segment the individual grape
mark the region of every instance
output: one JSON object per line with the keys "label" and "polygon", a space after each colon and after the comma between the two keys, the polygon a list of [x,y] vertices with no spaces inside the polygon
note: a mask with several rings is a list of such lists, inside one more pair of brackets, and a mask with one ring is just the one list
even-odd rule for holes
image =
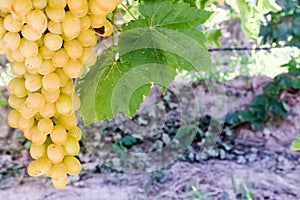
{"label": "individual grape", "polygon": [[38,74],[31,74],[27,73],[26,75],[25,73],[25,85],[26,89],[30,92],[35,92],[39,90],[42,86],[42,76]]}
{"label": "individual grape", "polygon": [[36,55],[31,57],[27,57],[25,60],[25,65],[28,72],[32,74],[38,74],[39,69],[41,69],[43,63],[43,59],[41,55],[42,54],[38,54]]}
{"label": "individual grape", "polygon": [[63,146],[63,147],[65,151],[68,155],[74,156],[78,154],[80,150],[80,146],[79,143],[76,138],[72,137],[73,136],[68,136],[67,140]]}
{"label": "individual grape", "polygon": [[12,15],[13,14],[8,14],[4,19],[4,26],[7,31],[12,32],[16,32],[14,33],[20,32],[23,26],[23,23],[15,20]]}
{"label": "individual grape", "polygon": [[105,12],[108,13],[113,11],[119,3],[121,1],[117,0],[98,0],[96,1],[98,6]]}
{"label": "individual grape", "polygon": [[23,118],[28,119],[35,116],[38,112],[37,110],[32,110],[34,109],[29,108],[25,105],[25,101],[24,103],[19,109],[20,113]]}
{"label": "individual grape", "polygon": [[27,15],[26,23],[30,28],[38,33],[44,33],[47,28],[48,23],[47,22],[47,18],[43,11],[39,9],[35,9],[35,10],[30,11]]}
{"label": "individual grape", "polygon": [[44,45],[40,47],[39,51],[43,58],[44,59],[49,60],[47,59],[51,59],[55,54],[55,51],[49,49]]}
{"label": "individual grape", "polygon": [[64,20],[62,21],[62,25],[63,33],[64,35],[71,40],[72,39],[76,38],[80,33],[81,29],[81,25],[79,17],[78,17],[74,15],[69,11],[67,11]]}
{"label": "individual grape", "polygon": [[62,37],[60,35],[52,33],[47,33],[44,38],[44,43],[47,48],[53,51],[55,51],[61,48],[63,43]]}
{"label": "individual grape", "polygon": [[48,24],[48,29],[51,33],[58,34],[62,34],[62,27],[61,23],[56,22],[52,21],[49,21]]}
{"label": "individual grape", "polygon": [[11,71],[13,75],[20,77],[21,77],[27,72],[26,69],[25,64],[22,62],[14,62],[11,67]]}
{"label": "individual grape", "polygon": [[89,5],[87,0],[68,0],[68,8],[69,8],[71,13],[79,17],[82,17],[87,15],[89,11]]}
{"label": "individual grape", "polygon": [[67,0],[48,0],[48,5],[53,8],[65,8],[67,4]]}
{"label": "individual grape", "polygon": [[83,47],[79,41],[75,39],[73,40],[67,41],[66,40],[64,44],[64,48],[66,52],[71,59],[77,59],[81,57],[83,52]]}
{"label": "individual grape", "polygon": [[38,93],[31,93],[31,95],[30,93],[25,101],[24,105],[33,111],[39,111],[44,107],[45,103],[45,99],[42,94]]}
{"label": "individual grape", "polygon": [[54,103],[46,102],[44,106],[39,113],[40,113],[40,115],[44,118],[50,118],[54,116],[56,112],[56,108]]}
{"label": "individual grape", "polygon": [[79,38],[77,38],[79,42],[80,42],[83,47],[88,47],[95,46],[97,43],[97,38],[95,34],[95,31],[91,29],[89,29],[85,30],[81,31],[81,32],[78,37]]}
{"label": "individual grape", "polygon": [[52,165],[49,159],[44,157],[43,157],[41,158],[40,158],[31,162],[27,168],[27,171],[30,176],[38,176],[46,174],[46,172],[50,169]]}
{"label": "individual grape", "polygon": [[54,127],[52,120],[50,119],[43,119],[39,120],[39,121],[37,125],[39,131],[45,134],[49,134],[53,129],[53,125]]}
{"label": "individual grape", "polygon": [[43,95],[46,101],[51,103],[55,103],[58,99],[60,95],[60,90],[58,89],[54,91],[50,92],[49,92],[43,88],[42,87],[41,92]]}
{"label": "individual grape", "polygon": [[32,8],[32,4],[31,0],[15,0],[12,5],[12,9],[13,13],[17,15],[18,16],[24,17],[25,16],[29,13]]}
{"label": "individual grape", "polygon": [[75,93],[73,95],[73,111],[77,111],[80,107],[81,105],[81,101],[79,96]]}
{"label": "individual grape", "polygon": [[56,69],[56,67],[52,64],[51,60],[43,60],[42,67],[38,70],[39,74],[44,75],[50,74],[51,73],[55,71]]}
{"label": "individual grape", "polygon": [[8,12],[12,11],[12,6],[14,2],[14,0],[7,0],[3,1],[0,1],[0,10],[5,11],[3,12]]}
{"label": "individual grape", "polygon": [[57,67],[60,68],[64,66],[68,63],[69,59],[69,57],[66,51],[64,50],[66,49],[61,49],[59,50],[58,50],[52,58],[52,64]]}
{"label": "individual grape", "polygon": [[58,98],[58,99],[56,103],[56,108],[58,113],[62,115],[67,115],[67,116],[72,114],[73,110],[73,102],[71,97],[70,96],[62,95]]}
{"label": "individual grape", "polygon": [[7,48],[11,50],[16,50],[20,45],[21,38],[20,37],[19,33],[9,32],[8,32],[4,35],[3,40]]}
{"label": "individual grape", "polygon": [[97,56],[94,50],[90,48],[85,48],[83,49],[83,53],[80,59],[79,59],[83,66],[85,66],[89,67],[94,65],[97,61]]}
{"label": "individual grape", "polygon": [[70,79],[69,80],[65,86],[60,89],[61,94],[67,95],[68,96],[72,96],[75,92],[75,87],[73,83],[73,81],[74,80]]}
{"label": "individual grape", "polygon": [[50,177],[55,180],[59,180],[65,177],[67,174],[65,166],[61,163],[56,164],[52,165],[52,167],[47,171],[46,175]]}
{"label": "individual grape", "polygon": [[74,113],[69,116],[65,116],[63,115],[59,116],[58,121],[58,123],[66,129],[68,130],[72,130],[75,129],[78,123],[78,120],[75,114]]}
{"label": "individual grape", "polygon": [[18,97],[13,94],[8,98],[8,103],[10,106],[11,107],[14,109],[19,110],[20,108],[24,103],[26,99],[25,97],[21,98]]}
{"label": "individual grape", "polygon": [[20,78],[16,77],[12,79],[8,84],[8,91],[9,91],[16,96],[22,98],[20,97],[24,97],[27,96],[28,92],[26,88],[25,87],[25,80],[24,78]]}
{"label": "individual grape", "polygon": [[19,129],[23,130],[24,132],[24,130],[28,130],[33,127],[35,121],[33,117],[31,118],[26,119],[21,116],[20,117],[18,121],[18,125]]}
{"label": "individual grape", "polygon": [[40,132],[36,126],[34,126],[34,127],[30,129],[30,132],[32,143],[36,145],[43,145],[41,144],[45,143],[46,139],[47,139],[47,135]]}
{"label": "individual grape", "polygon": [[53,129],[50,134],[50,137],[53,143],[57,145],[62,145],[66,143],[67,139],[67,134],[66,130],[63,126],[57,125],[53,127]]}
{"label": "individual grape", "polygon": [[99,28],[103,27],[106,21],[106,20],[105,16],[99,15],[101,16],[97,15],[92,15],[94,14],[90,15],[91,25],[92,28]]}
{"label": "individual grape", "polygon": [[31,41],[35,41],[39,40],[42,36],[42,33],[36,32],[27,25],[24,25],[21,31],[22,36],[28,40]]}
{"label": "individual grape", "polygon": [[80,18],[81,30],[82,31],[89,29],[91,25],[91,23],[90,19],[88,15],[86,15]]}
{"label": "individual grape", "polygon": [[106,16],[107,14],[108,13],[104,11],[99,5],[97,1],[99,0],[89,0],[89,8],[92,14],[102,16]]}
{"label": "individual grape", "polygon": [[6,55],[6,57],[8,61],[14,63],[12,62],[16,62],[17,61],[13,58],[12,54],[12,50],[7,50]]}
{"label": "individual grape", "polygon": [[46,1],[48,0],[32,0],[33,7],[37,9],[40,9],[41,10],[45,8],[48,2]]}
{"label": "individual grape", "polygon": [[20,113],[18,111],[14,110],[10,112],[7,118],[8,119],[8,123],[11,127],[16,128],[18,128],[18,122],[20,117]]}
{"label": "individual grape", "polygon": [[53,186],[57,189],[61,189],[65,188],[68,182],[68,177],[69,176],[65,175],[59,179],[56,179],[52,178],[52,182]]}
{"label": "individual grape", "polygon": [[48,6],[47,6],[45,10],[47,17],[51,20],[58,23],[63,21],[64,20],[66,15],[65,10],[64,8],[55,8]]}
{"label": "individual grape", "polygon": [[73,83],[71,79],[64,73],[63,69],[59,69],[61,68],[57,69],[56,69],[55,73],[57,73],[60,77],[61,81],[61,85],[59,86],[64,87],[71,81]]}
{"label": "individual grape", "polygon": [[57,75],[57,74],[53,72],[53,73],[48,74],[43,77],[42,80],[42,84],[44,89],[49,92],[54,92],[58,90],[59,90],[61,83],[61,81],[59,75]]}
{"label": "individual grape", "polygon": [[64,157],[65,157],[65,153],[64,150],[61,145],[51,144],[47,147],[47,156],[49,159],[53,164],[57,164],[63,161]]}
{"label": "individual grape", "polygon": [[45,143],[41,145],[38,145],[32,144],[30,148],[30,156],[34,159],[38,159],[42,157],[45,157],[46,156],[46,152],[47,146]]}
{"label": "individual grape", "polygon": [[66,172],[70,175],[75,175],[79,174],[81,170],[81,166],[80,162],[76,157],[72,156],[66,156],[63,161],[63,165],[65,166],[66,170]]}
{"label": "individual grape", "polygon": [[20,50],[22,54],[26,57],[32,57],[37,55],[38,53],[38,48],[39,50],[38,44],[32,41],[30,41],[24,38],[22,38],[20,44]]}
{"label": "individual grape", "polygon": [[84,69],[81,63],[77,60],[72,59],[67,63],[68,64],[64,66],[63,69],[66,75],[70,77],[71,78],[77,78],[81,76],[83,74],[84,70]]}
{"label": "individual grape", "polygon": [[11,53],[12,58],[16,61],[15,62],[23,63],[25,60],[25,58],[20,51],[20,49],[15,49],[17,50],[12,50]]}
{"label": "individual grape", "polygon": [[71,137],[72,136],[78,140],[80,140],[82,136],[82,130],[78,127],[77,127],[73,129],[68,131],[68,133]]}

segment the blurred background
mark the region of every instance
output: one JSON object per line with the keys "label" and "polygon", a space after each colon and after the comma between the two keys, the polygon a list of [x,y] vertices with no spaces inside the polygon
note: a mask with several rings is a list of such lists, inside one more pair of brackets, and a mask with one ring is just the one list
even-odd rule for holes
{"label": "blurred background", "polygon": [[[240,12],[233,0],[215,0],[211,1],[200,1],[203,8],[215,12],[206,25],[198,28],[204,32],[208,39],[209,50],[212,56],[214,73],[196,73],[181,72],[164,95],[159,87],[154,87],[137,114],[131,120],[121,114],[115,120],[96,123],[88,126],[80,125],[84,133],[81,142],[81,151],[78,157],[83,165],[82,174],[70,178],[69,186],[62,190],[55,190],[47,177],[32,178],[27,175],[26,167],[31,160],[28,150],[31,144],[24,137],[20,130],[10,128],[7,124],[7,116],[10,110],[7,101],[9,94],[6,87],[11,78],[10,64],[3,55],[0,59],[0,197],[7,199],[52,199],[123,200],[150,199],[161,200],[168,199],[232,200],[236,199],[247,200],[262,199],[295,200],[300,199],[298,190],[300,169],[300,152],[290,150],[291,145],[300,133],[300,2],[296,0],[277,0],[273,12],[262,13],[255,5],[256,0],[249,0],[247,4],[252,15],[251,19],[245,17],[244,13]],[[147,152],[161,149],[170,143],[179,130],[195,131],[195,140],[176,162],[159,170],[148,173],[130,173],[114,169],[130,164],[140,170],[149,167],[149,163],[123,159],[123,154],[129,151],[136,152]],[[210,93],[204,80],[211,80],[215,86],[225,87],[227,98],[225,116],[212,117],[209,111],[211,104],[204,99],[210,100]],[[180,118],[181,108],[177,94],[184,94],[185,101],[193,103],[195,93],[203,104],[203,111],[194,110],[190,117],[198,127],[190,130]],[[117,40],[117,33],[114,41],[110,38],[100,39],[96,48],[99,54]],[[115,23],[120,25],[131,19],[131,15],[120,7]],[[212,120],[223,127],[220,135],[212,134],[208,128]],[[136,4],[132,1],[124,1],[131,13],[138,16]],[[147,132],[147,137],[139,136],[135,131],[136,127]],[[161,112],[166,116],[162,127],[157,122],[162,120]],[[193,91],[186,90],[186,86],[192,86]],[[104,158],[109,161],[109,165],[104,165]],[[252,20],[257,23],[247,24]]]}

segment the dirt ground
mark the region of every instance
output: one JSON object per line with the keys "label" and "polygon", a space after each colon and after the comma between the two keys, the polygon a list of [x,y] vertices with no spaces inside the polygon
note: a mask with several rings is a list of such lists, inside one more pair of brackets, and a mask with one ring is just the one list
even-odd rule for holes
{"label": "dirt ground", "polygon": [[[300,162],[300,153],[289,150],[290,144],[300,132],[300,93],[295,94],[285,94],[291,109],[287,119],[276,124],[268,122],[262,131],[255,131],[246,126],[234,130],[237,139],[248,145],[253,153],[245,154],[237,151],[236,159],[216,159],[212,158],[196,162],[178,161],[158,172],[134,174],[99,170],[99,163],[87,162],[83,164],[83,171],[81,175],[71,178],[69,186],[62,190],[55,190],[47,178],[43,177],[35,178],[28,177],[25,172],[25,167],[28,163],[28,155],[25,149],[19,154],[12,154],[12,149],[6,149],[5,145],[20,149],[20,142],[15,135],[8,137],[11,132],[3,121],[1,128],[0,142],[1,146],[0,163],[0,199],[13,200],[55,200],[59,199],[90,200],[146,200],[150,199],[159,200],[212,199],[228,200],[243,199],[243,194],[246,190],[253,195],[255,200],[265,199],[276,200],[300,200],[299,186]],[[238,94],[236,98],[229,98],[228,111],[232,111],[249,105],[254,96],[261,92],[262,83],[269,78],[263,77],[255,77],[249,81],[241,77],[225,84],[226,90],[232,93],[245,93],[241,99]],[[7,168],[20,169],[16,176],[12,171],[13,176],[8,176]],[[198,85],[197,94],[201,93],[205,90]],[[1,111],[3,119],[5,117],[6,109]],[[158,98],[157,92],[152,94],[152,98]],[[196,193],[202,195],[202,197],[197,197]],[[91,129],[92,133],[98,129]],[[148,98],[148,102],[154,101]],[[198,192],[193,191],[194,187]],[[242,161],[246,158],[247,162]]]}

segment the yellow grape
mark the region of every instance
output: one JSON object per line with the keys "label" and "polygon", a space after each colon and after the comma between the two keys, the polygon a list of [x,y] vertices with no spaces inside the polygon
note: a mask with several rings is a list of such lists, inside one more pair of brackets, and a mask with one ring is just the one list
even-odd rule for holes
{"label": "yellow grape", "polygon": [[104,26],[104,30],[105,30],[103,34],[100,34],[100,36],[105,37],[110,36],[112,34],[113,30],[113,26],[110,21],[106,20],[103,26]]}
{"label": "yellow grape", "polygon": [[84,70],[84,69],[82,65],[79,60],[76,60],[72,59],[67,63],[68,64],[64,66],[63,69],[66,75],[70,77],[71,78],[78,78],[83,74]]}
{"label": "yellow grape", "polygon": [[30,11],[27,15],[26,22],[29,27],[33,30],[38,33],[44,33],[47,28],[48,23],[47,22],[47,18],[43,11],[39,9],[37,9]]}
{"label": "yellow grape", "polygon": [[45,134],[49,134],[53,129],[53,125],[54,127],[52,120],[50,119],[43,119],[39,120],[39,121],[37,125],[39,131]]}
{"label": "yellow grape", "polygon": [[4,19],[4,26],[7,31],[12,32],[16,32],[14,33],[20,32],[23,26],[23,23],[15,20],[12,15],[13,14],[11,14],[7,15]]}
{"label": "yellow grape", "polygon": [[8,103],[10,106],[11,107],[14,109],[19,110],[20,108],[24,103],[26,99],[25,97],[21,98],[18,97],[13,94],[8,98]]}
{"label": "yellow grape", "polygon": [[55,164],[62,162],[65,156],[65,154],[64,150],[61,145],[51,144],[47,147],[47,156],[52,163]]}
{"label": "yellow grape", "polygon": [[52,165],[49,159],[44,157],[43,157],[41,158],[40,158],[31,162],[27,168],[27,171],[30,176],[38,176],[46,174],[46,172],[50,169]]}
{"label": "yellow grape", "polygon": [[48,2],[46,1],[48,0],[32,0],[33,7],[37,9],[40,9],[41,10],[45,8]]}
{"label": "yellow grape", "polygon": [[77,128],[68,131],[68,134],[72,136],[78,140],[80,140],[82,137],[82,131],[79,127],[75,127]]}
{"label": "yellow grape", "polygon": [[55,8],[48,6],[47,6],[45,10],[46,14],[50,20],[51,20],[58,23],[63,21],[65,18],[65,9],[63,8]]}
{"label": "yellow grape", "polygon": [[35,121],[33,117],[31,118],[26,119],[21,116],[20,117],[18,123],[18,125],[19,129],[24,130],[29,130],[33,126]]}
{"label": "yellow grape", "polygon": [[20,117],[20,113],[18,111],[14,110],[10,112],[7,118],[8,122],[9,125],[14,128],[18,128],[18,122]]}
{"label": "yellow grape", "polygon": [[20,45],[21,39],[19,33],[8,32],[4,35],[3,40],[7,48],[11,50],[16,50]]}
{"label": "yellow grape", "polygon": [[58,99],[56,103],[56,105],[57,113],[63,115],[67,115],[67,116],[72,114],[73,112],[73,102],[71,97],[70,96],[62,95],[58,98]]}
{"label": "yellow grape", "polygon": [[69,59],[69,57],[66,51],[64,50],[66,49],[59,49],[52,58],[52,64],[57,67],[60,68],[64,66],[68,63]]}
{"label": "yellow grape", "polygon": [[67,4],[67,0],[48,0],[48,6],[49,6],[53,8],[65,8]]}
{"label": "yellow grape", "polygon": [[75,93],[74,92],[73,99],[73,111],[77,111],[80,107],[81,105],[81,101],[79,96]]}
{"label": "yellow grape", "polygon": [[48,74],[43,77],[42,80],[42,84],[44,89],[49,92],[54,92],[58,90],[60,88],[61,82],[59,75],[58,75],[54,72],[49,74]]}
{"label": "yellow grape", "polygon": [[22,38],[20,44],[20,52],[26,57],[32,57],[38,54],[38,50],[39,48],[38,44],[36,42],[30,41],[24,38]]}
{"label": "yellow grape", "polygon": [[68,182],[68,177],[65,173],[65,175],[59,179],[56,179],[52,178],[52,182],[53,186],[57,189],[61,189],[65,188]]}
{"label": "yellow grape", "polygon": [[103,27],[106,21],[106,20],[105,16],[99,15],[92,15],[94,14],[90,15],[91,25],[92,28],[99,28]]}
{"label": "yellow grape", "polygon": [[54,103],[46,102],[44,106],[39,113],[40,113],[40,115],[44,118],[50,118],[54,116],[56,112],[56,108]]}
{"label": "yellow grape", "polygon": [[89,29],[91,25],[91,23],[90,19],[88,15],[86,15],[80,18],[81,30],[82,31]]}
{"label": "yellow grape", "polygon": [[75,92],[75,87],[73,83],[73,81],[74,80],[70,79],[69,80],[65,86],[60,89],[61,94],[64,94],[68,96],[72,96]]}
{"label": "yellow grape", "polygon": [[39,90],[42,86],[42,76],[38,74],[27,74],[29,73],[25,74],[25,85],[26,89],[30,92],[35,92]]}
{"label": "yellow grape", "polygon": [[45,103],[45,99],[42,94],[38,93],[32,93],[30,94],[29,94],[24,104],[27,107],[33,111],[39,111],[44,107]]}
{"label": "yellow grape", "polygon": [[13,13],[21,17],[22,17],[26,16],[29,13],[32,8],[32,1],[30,0],[15,0],[12,6],[12,9]]}
{"label": "yellow grape", "polygon": [[12,79],[8,84],[8,91],[9,91],[16,96],[22,98],[20,97],[24,97],[27,96],[28,92],[26,88],[25,87],[25,80],[24,78],[20,78],[16,77]]}
{"label": "yellow grape", "polygon": [[69,81],[73,81],[64,73],[63,69],[57,68],[59,69],[56,69],[55,73],[56,73],[60,76],[61,82],[61,87],[65,87],[69,82]]}
{"label": "yellow grape", "polygon": [[32,110],[34,109],[29,108],[25,105],[25,101],[24,104],[20,106],[22,107],[19,108],[20,113],[23,118],[28,119],[35,116],[38,112],[37,110]]}
{"label": "yellow grape", "polygon": [[55,55],[55,51],[49,49],[44,45],[40,47],[39,51],[43,58],[44,59],[50,59]]}
{"label": "yellow grape", "polygon": [[81,29],[81,25],[79,17],[74,15],[69,11],[67,11],[65,15],[65,17],[63,21],[62,20],[62,25],[63,33],[67,38],[72,39],[76,38],[80,33]]}
{"label": "yellow grape", "polygon": [[52,167],[47,171],[46,175],[50,177],[55,180],[59,180],[65,177],[67,174],[65,166],[61,163],[56,164],[52,165]]}
{"label": "yellow grape", "polygon": [[66,156],[63,161],[63,165],[65,166],[66,170],[66,172],[70,175],[75,175],[79,174],[81,170],[81,166],[80,162],[76,157],[72,156]]}
{"label": "yellow grape", "polygon": [[25,60],[25,58],[20,51],[19,47],[18,49],[14,50],[11,51],[11,54],[12,58],[16,61],[14,62],[18,62],[23,63]]}
{"label": "yellow grape", "polygon": [[74,113],[69,116],[65,116],[63,115],[59,116],[58,121],[58,123],[66,129],[68,130],[72,130],[75,129],[78,123],[78,120],[75,114]]}
{"label": "yellow grape", "polygon": [[47,146],[44,142],[44,144],[38,145],[32,144],[30,148],[30,156],[34,159],[38,159],[42,157],[45,157],[46,156],[46,152]]}
{"label": "yellow grape", "polygon": [[83,47],[79,41],[75,39],[74,40],[66,41],[64,43],[64,48],[66,52],[71,59],[77,59],[81,57],[83,52]]}
{"label": "yellow grape", "polygon": [[62,34],[62,28],[61,23],[56,22],[52,21],[49,21],[48,24],[48,30],[53,33],[56,34]]}
{"label": "yellow grape", "polygon": [[97,1],[97,5],[99,5],[99,6],[103,11],[108,13],[111,12],[116,8],[120,1],[118,0],[97,0],[96,3]]}
{"label": "yellow grape", "polygon": [[68,0],[68,6],[70,10],[71,13],[79,17],[82,17],[87,15],[89,11],[89,5],[87,1],[88,0]]}
{"label": "yellow grape", "polygon": [[25,60],[25,65],[28,72],[32,74],[38,74],[39,69],[41,69],[43,63],[43,59],[41,55],[42,54],[38,54],[36,55],[31,57],[27,57]]}
{"label": "yellow grape", "polygon": [[62,37],[58,34],[51,33],[47,33],[44,38],[44,43],[47,48],[53,51],[55,51],[61,48],[63,43]]}
{"label": "yellow grape", "polygon": [[42,33],[36,32],[27,25],[24,25],[21,31],[22,36],[28,40],[31,41],[35,41],[39,40],[42,36]]}
{"label": "yellow grape", "polygon": [[50,92],[49,92],[43,88],[42,87],[41,92],[43,95],[46,101],[51,103],[55,103],[59,97],[60,95],[60,90],[58,89],[54,91]]}
{"label": "yellow grape", "polygon": [[47,139],[47,135],[40,132],[36,126],[34,126],[34,127],[30,129],[30,132],[32,143],[36,145],[43,145],[41,144],[45,143],[46,139]]}
{"label": "yellow grape", "polygon": [[22,62],[14,62],[11,67],[11,73],[16,76],[21,77],[27,72],[26,69],[25,64]]}
{"label": "yellow grape", "polygon": [[39,74],[44,75],[50,74],[51,73],[55,71],[56,69],[56,67],[52,64],[51,60],[43,60],[42,67],[38,70]]}
{"label": "yellow grape", "polygon": [[81,31],[81,32],[78,37],[78,41],[80,42],[83,47],[88,47],[95,46],[97,43],[97,38],[94,30],[90,29],[85,30]]}
{"label": "yellow grape", "polygon": [[96,15],[105,16],[107,15],[107,12],[106,12],[99,6],[97,1],[99,0],[89,0],[89,8],[92,14]]}
{"label": "yellow grape", "polygon": [[63,126],[57,125],[53,127],[53,129],[50,134],[50,137],[53,143],[57,145],[62,145],[66,143],[67,139],[67,134],[66,130]]}
{"label": "yellow grape", "polygon": [[5,12],[10,12],[12,10],[12,6],[14,2],[14,0],[6,0],[4,1],[0,1],[0,10],[4,11]]}
{"label": "yellow grape", "polygon": [[78,140],[75,138],[71,136],[68,136],[66,143],[63,146],[63,147],[67,155],[69,155],[74,156],[78,154],[80,150],[80,146]]}

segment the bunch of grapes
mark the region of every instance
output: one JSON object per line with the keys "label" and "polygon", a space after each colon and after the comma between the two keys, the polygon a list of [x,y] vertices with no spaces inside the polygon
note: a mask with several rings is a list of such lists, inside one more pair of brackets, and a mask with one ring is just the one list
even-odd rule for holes
{"label": "bunch of grapes", "polygon": [[79,141],[82,135],[81,129],[77,127],[78,120],[74,112],[80,108],[80,100],[74,89],[73,79],[80,77],[84,71],[84,66],[92,66],[96,61],[97,57],[92,48],[97,42],[96,29],[101,31],[100,36],[109,36],[113,30],[113,26],[106,18],[107,14],[113,11],[121,1],[117,0],[6,0],[0,2],[0,54],[6,54],[7,59],[12,63],[11,70],[14,77],[8,84],[8,89],[11,93],[9,104],[14,110],[8,115],[8,122],[11,127],[21,129],[27,139],[33,141],[30,150],[30,155],[34,160],[29,165],[27,169],[29,175],[34,176],[46,175],[52,178],[53,185],[57,188],[64,188],[68,181],[68,175],[77,175],[81,170],[81,163],[75,156],[80,151]]}

